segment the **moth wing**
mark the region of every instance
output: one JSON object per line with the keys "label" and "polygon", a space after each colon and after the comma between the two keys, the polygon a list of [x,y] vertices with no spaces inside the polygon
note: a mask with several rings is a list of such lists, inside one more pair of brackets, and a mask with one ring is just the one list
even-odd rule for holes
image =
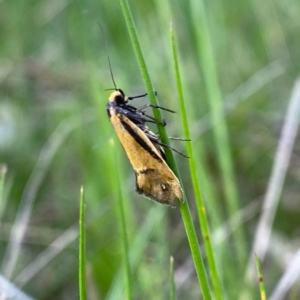
{"label": "moth wing", "polygon": [[156,201],[164,204],[168,204],[174,206],[176,205],[176,199],[182,200],[183,198],[182,192],[179,181],[169,167],[168,168],[170,172],[165,172],[161,173],[156,169],[148,169],[142,172],[136,173],[136,189],[138,193],[143,194],[148,197]]}
{"label": "moth wing", "polygon": [[118,137],[127,155],[136,175],[136,188],[137,192],[156,201],[164,204],[175,205],[176,198],[182,201],[183,197],[181,187],[178,179],[164,160],[161,154],[158,150],[141,129],[124,115],[114,110],[110,111],[110,118]]}

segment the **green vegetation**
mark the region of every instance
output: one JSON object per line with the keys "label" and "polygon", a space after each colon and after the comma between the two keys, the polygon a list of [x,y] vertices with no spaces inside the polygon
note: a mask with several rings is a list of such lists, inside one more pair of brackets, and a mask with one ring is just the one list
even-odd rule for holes
{"label": "green vegetation", "polygon": [[86,300],[86,259],[85,261],[86,255],[86,250],[85,245],[86,247],[85,232],[85,211],[84,192],[83,187],[81,187],[80,192],[80,208],[79,229],[79,291],[80,299],[82,300]]}
{"label": "green vegetation", "polygon": [[264,284],[262,275],[261,270],[261,265],[259,260],[257,256],[255,256],[255,259],[257,271],[259,284],[260,292],[260,299],[262,300],[266,300],[266,297]]}
{"label": "green vegetation", "polygon": [[[285,117],[295,82],[300,73],[299,0],[225,2],[217,1],[92,1],[16,1],[2,0],[0,7],[0,274],[20,289],[20,300],[27,294],[36,299],[79,299],[79,286],[88,299],[199,299],[201,292],[207,300],[213,295],[216,299],[258,299],[273,292],[297,246],[300,208],[299,203],[299,138],[292,133],[286,144],[293,152],[284,151],[285,159],[276,153],[284,123],[291,125],[296,133],[299,120],[299,105],[293,104],[294,117]],[[160,205],[134,193],[134,173],[107,117],[106,105],[113,86],[107,60],[108,50],[116,83],[129,97],[148,92],[149,98],[133,100],[132,104],[138,106],[158,100],[160,106],[176,110],[176,114],[156,110],[155,117],[167,120],[166,128],[149,127],[168,142],[167,136],[189,138],[191,142],[171,141],[172,146],[192,158],[186,159],[176,154],[166,152],[171,168],[179,173],[187,200],[174,209]],[[259,241],[256,229],[265,210],[261,211],[266,193],[273,206],[273,215],[264,219],[270,234],[269,245],[266,250],[253,248],[253,241]],[[79,244],[79,190],[82,185],[85,192],[81,194],[82,220],[82,239]],[[288,292],[287,299],[299,299],[300,288],[294,283]],[[258,255],[259,277],[263,278],[263,285],[258,283],[254,253]],[[280,176],[274,176],[275,170],[281,170]],[[169,30],[172,21],[172,43]],[[286,171],[285,162],[291,162]],[[272,195],[274,183],[277,189]]]}

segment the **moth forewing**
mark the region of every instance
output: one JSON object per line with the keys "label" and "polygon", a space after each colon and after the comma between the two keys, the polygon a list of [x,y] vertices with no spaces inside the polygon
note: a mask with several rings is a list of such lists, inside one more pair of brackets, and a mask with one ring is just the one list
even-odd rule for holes
{"label": "moth forewing", "polygon": [[[111,94],[106,107],[109,118],[126,153],[135,172],[136,178],[136,191],[158,202],[175,206],[176,199],[183,200],[183,193],[178,179],[169,167],[164,159],[164,152],[160,146],[166,147],[174,151],[176,150],[167,145],[160,143],[158,136],[151,132],[145,124],[147,122],[166,125],[164,121],[158,122],[152,117],[147,115],[143,109],[149,107],[158,108],[162,109],[161,107],[149,104],[138,109],[133,106],[127,104],[129,100],[146,96],[147,94],[131,97],[126,97],[123,91],[117,88],[114,78],[110,61],[109,54],[107,57],[112,81],[114,86],[114,90]],[[174,111],[165,109],[170,112]]]}
{"label": "moth forewing", "polygon": [[175,206],[176,202],[176,199],[182,200],[183,196],[179,181],[173,172],[167,164],[161,154],[158,147],[152,143],[140,127],[129,119],[126,115],[127,110],[121,107],[113,100],[115,96],[121,96],[113,92],[107,107],[110,120],[135,172],[136,178],[136,191],[158,202]]}

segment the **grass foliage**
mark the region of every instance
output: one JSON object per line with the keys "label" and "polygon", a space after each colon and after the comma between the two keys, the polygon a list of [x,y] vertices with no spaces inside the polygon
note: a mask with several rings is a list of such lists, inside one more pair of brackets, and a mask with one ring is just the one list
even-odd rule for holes
{"label": "grass foliage", "polygon": [[84,191],[83,187],[81,187],[80,192],[80,206],[79,227],[79,296],[80,300],[86,300],[86,253],[85,224],[85,208],[84,195]]}
{"label": "grass foliage", "polygon": [[[300,73],[299,28],[300,2],[295,0],[225,2],[219,1],[137,1],[131,0],[105,1],[16,1],[2,0],[0,4],[0,284],[0,291],[7,295],[19,288],[19,300],[30,296],[36,299],[79,299],[78,273],[80,269],[81,291],[86,288],[87,299],[198,299],[202,293],[204,299],[258,299],[271,294],[274,300],[285,269],[291,274],[298,274],[297,264],[289,265],[297,249],[300,210],[299,201],[299,113],[299,82],[295,84]],[[172,141],[171,146],[191,156],[189,160],[177,155],[168,157],[171,167],[178,171],[186,194],[187,202],[174,209],[157,204],[134,193],[134,173],[107,117],[105,106],[113,84],[108,66],[105,39],[117,86],[130,96],[149,92],[149,99],[137,99],[131,104],[138,106],[158,100],[161,106],[175,110],[176,114],[156,110],[155,117],[167,119],[166,132],[158,128],[162,139],[167,143],[167,136],[191,138],[191,142]],[[296,280],[285,276],[290,289],[277,292],[289,299],[299,299],[300,290]],[[79,210],[78,191],[83,184],[85,210],[80,219],[86,223],[79,242]],[[259,238],[263,232],[260,228],[268,229],[268,243],[265,248]],[[263,279],[263,285],[258,283],[254,253],[258,255],[259,277]],[[273,205],[271,217],[265,216],[269,205]],[[170,42],[169,26],[172,21],[172,37]],[[83,193],[80,204],[83,210]],[[143,62],[138,58],[141,51]],[[103,27],[104,35],[97,22]]]}

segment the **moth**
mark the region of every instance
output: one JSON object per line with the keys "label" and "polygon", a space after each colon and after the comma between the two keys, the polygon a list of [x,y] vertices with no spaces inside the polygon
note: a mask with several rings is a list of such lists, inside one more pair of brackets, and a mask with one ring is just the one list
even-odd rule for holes
{"label": "moth", "polygon": [[[158,135],[154,133],[146,126],[145,122],[158,123],[154,118],[145,114],[144,108],[153,107],[163,109],[172,112],[173,111],[149,104],[139,108],[133,106],[128,104],[128,100],[146,96],[147,94],[141,95],[134,97],[126,97],[123,91],[115,87],[109,98],[107,105],[107,114],[122,145],[134,170],[136,178],[136,189],[137,193],[141,194],[160,203],[175,206],[177,199],[183,201],[183,193],[178,179],[167,164],[165,159],[165,155],[162,147],[169,148],[181,154],[170,146],[162,143],[161,142]],[[166,125],[165,122],[161,122],[162,125]]]}

